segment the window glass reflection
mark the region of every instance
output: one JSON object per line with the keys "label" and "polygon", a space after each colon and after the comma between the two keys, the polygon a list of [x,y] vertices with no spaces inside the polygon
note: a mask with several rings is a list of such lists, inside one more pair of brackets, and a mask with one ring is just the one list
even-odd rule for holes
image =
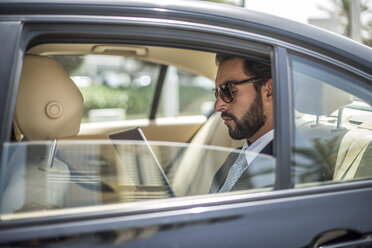
{"label": "window glass reflection", "polygon": [[292,75],[294,91],[295,121],[296,128],[295,135],[294,160],[296,175],[300,177],[307,177],[305,182],[336,181],[352,180],[372,177],[371,149],[372,133],[372,109],[370,104],[362,98],[365,93],[358,88],[358,79],[329,67],[291,55],[291,60],[293,71]]}

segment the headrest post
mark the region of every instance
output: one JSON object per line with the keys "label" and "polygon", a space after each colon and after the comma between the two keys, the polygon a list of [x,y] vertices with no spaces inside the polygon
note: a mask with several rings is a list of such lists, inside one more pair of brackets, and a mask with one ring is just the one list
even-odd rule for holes
{"label": "headrest post", "polygon": [[57,139],[53,139],[55,140],[52,140],[50,145],[49,148],[48,155],[48,159],[46,168],[48,169],[52,168],[54,159],[55,158],[57,143]]}
{"label": "headrest post", "polygon": [[337,126],[337,128],[338,130],[341,126],[342,117],[343,111],[343,107],[340,107],[338,110]]}

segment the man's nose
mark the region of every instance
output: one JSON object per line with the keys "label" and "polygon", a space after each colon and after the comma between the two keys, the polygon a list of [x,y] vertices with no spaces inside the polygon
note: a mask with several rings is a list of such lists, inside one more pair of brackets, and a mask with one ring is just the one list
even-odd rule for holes
{"label": "man's nose", "polygon": [[220,112],[226,112],[228,108],[228,104],[223,101],[219,95],[216,99],[216,101],[214,107],[215,111]]}

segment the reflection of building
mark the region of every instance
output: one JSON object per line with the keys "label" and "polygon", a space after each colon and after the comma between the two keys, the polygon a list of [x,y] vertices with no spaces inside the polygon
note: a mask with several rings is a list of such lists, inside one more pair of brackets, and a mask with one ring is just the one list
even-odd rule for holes
{"label": "reflection of building", "polygon": [[[346,35],[348,35],[353,39],[356,41],[361,42],[361,14],[360,10],[361,6],[359,0],[354,0],[350,1],[350,10],[348,23],[349,27],[349,31],[346,32]],[[308,23],[320,27],[329,31],[334,32],[340,34],[345,34],[345,27],[341,25],[341,24],[338,19],[334,18],[309,18]]]}
{"label": "reflection of building", "polygon": [[310,0],[306,1],[290,0],[284,0],[280,1],[274,0],[263,0],[259,1],[251,0],[244,0],[244,6],[249,9],[285,18],[294,20],[299,22],[306,23],[320,27],[326,30],[347,36],[359,42],[364,38],[371,39],[371,31],[362,30],[366,27],[372,16],[370,11],[372,2],[371,0],[347,0],[343,1],[321,0]]}

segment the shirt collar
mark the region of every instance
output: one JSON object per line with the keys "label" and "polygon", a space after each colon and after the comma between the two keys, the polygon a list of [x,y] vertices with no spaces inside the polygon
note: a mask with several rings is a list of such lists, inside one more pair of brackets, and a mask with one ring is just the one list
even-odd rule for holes
{"label": "shirt collar", "polygon": [[247,150],[249,147],[249,150],[255,150],[255,148],[260,147],[262,147],[262,150],[272,139],[273,141],[274,135],[274,129],[271,130],[263,135],[255,141],[250,145],[249,146],[247,141],[246,141],[242,149],[243,150]]}

